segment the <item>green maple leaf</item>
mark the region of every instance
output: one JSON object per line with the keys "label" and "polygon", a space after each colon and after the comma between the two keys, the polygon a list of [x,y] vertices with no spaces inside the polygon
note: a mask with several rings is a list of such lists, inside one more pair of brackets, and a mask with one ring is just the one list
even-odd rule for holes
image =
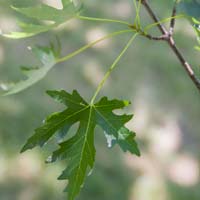
{"label": "green maple leaf", "polygon": [[[22,8],[12,7],[17,12],[22,14],[29,18],[31,18],[38,21],[38,23],[36,24],[20,22],[18,24],[21,29],[21,32],[12,32],[9,34],[3,34],[3,36],[10,38],[16,39],[29,37],[49,30],[56,27],[70,19],[76,16],[80,9],[80,5],[76,5],[70,0],[64,0],[62,1],[63,7],[63,9],[57,9],[48,5],[44,4],[41,4],[37,6],[31,7]],[[43,22],[47,21],[50,23],[45,23]]]}
{"label": "green maple leaf", "polygon": [[27,88],[44,78],[51,68],[56,64],[56,60],[59,56],[59,51],[55,50],[54,46],[52,44],[51,47],[44,47],[38,46],[33,48],[32,50],[41,63],[41,66],[39,67],[21,67],[22,74],[23,73],[26,77],[26,79],[20,81],[15,83],[3,84],[1,84],[1,86],[5,91],[3,94],[3,96],[14,94],[19,92]]}
{"label": "green maple leaf", "polygon": [[134,154],[140,155],[135,139],[135,134],[127,129],[124,125],[132,118],[132,115],[115,115],[112,110],[121,109],[130,104],[128,101],[112,100],[108,100],[107,97],[102,97],[100,101],[92,105],[88,104],[75,90],[72,94],[63,91],[47,91],[48,94],[59,102],[64,104],[68,107],[64,111],[51,114],[45,121],[43,125],[35,130],[35,134],[29,138],[27,142],[22,149],[22,152],[39,145],[41,147],[48,142],[51,137],[65,126],[65,135],[72,125],[79,122],[79,126],[77,132],[69,139],[59,144],[59,149],[53,152],[52,156],[48,157],[48,162],[54,162],[57,160],[67,159],[67,166],[59,178],[60,179],[67,179],[68,183],[67,188],[69,200],[74,200],[80,191],[86,177],[88,170],[93,168],[95,159],[94,134],[95,128],[97,125],[101,127],[108,137],[112,137],[112,145],[117,144],[125,151],[129,151]]}

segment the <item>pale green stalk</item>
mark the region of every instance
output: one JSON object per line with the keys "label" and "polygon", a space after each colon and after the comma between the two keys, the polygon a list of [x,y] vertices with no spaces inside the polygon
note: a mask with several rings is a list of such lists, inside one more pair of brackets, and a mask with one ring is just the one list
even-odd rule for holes
{"label": "pale green stalk", "polygon": [[69,60],[71,58],[81,53],[91,47],[104,40],[110,38],[124,33],[133,32],[133,30],[127,29],[126,30],[122,30],[115,32],[112,33],[107,35],[92,42],[88,44],[73,52],[61,58],[59,58],[55,61],[58,63]]}
{"label": "pale green stalk", "polygon": [[140,19],[140,14],[141,4],[141,0],[139,0],[138,5],[136,1],[137,0],[133,0],[133,2],[136,12],[136,16],[134,21],[134,25],[136,22],[136,25],[140,27],[141,24]]}
{"label": "pale green stalk", "polygon": [[140,17],[141,1],[142,0],[139,0],[137,9],[136,13],[137,19],[137,23],[139,26],[140,27],[141,26]]}
{"label": "pale green stalk", "polygon": [[134,3],[135,10],[137,10],[137,4],[136,0],[133,0],[133,5]]}
{"label": "pale green stalk", "polygon": [[105,74],[103,78],[99,84],[90,102],[90,103],[92,106],[98,94],[106,81],[110,75],[113,70],[116,66],[119,61],[125,53],[132,43],[134,39],[135,39],[138,34],[139,33],[135,33],[128,42],[121,52],[117,57],[113,63],[110,67],[106,74]]}
{"label": "pale green stalk", "polygon": [[147,25],[144,29],[145,32],[154,27],[158,25],[159,24],[160,24],[170,21],[172,19],[176,19],[184,17],[184,15],[180,14],[181,15],[177,15],[173,17],[169,17],[161,20],[159,22],[153,23],[149,25]]}
{"label": "pale green stalk", "polygon": [[128,22],[120,20],[109,19],[105,18],[96,18],[84,16],[77,16],[78,19],[90,21],[95,21],[104,22],[117,23],[126,25],[130,25]]}

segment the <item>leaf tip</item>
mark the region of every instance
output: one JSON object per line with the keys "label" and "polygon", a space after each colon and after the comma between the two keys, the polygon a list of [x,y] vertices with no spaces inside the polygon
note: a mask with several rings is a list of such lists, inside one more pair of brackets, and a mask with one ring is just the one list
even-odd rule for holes
{"label": "leaf tip", "polygon": [[126,100],[123,101],[124,105],[124,106],[128,106],[132,103],[130,101]]}
{"label": "leaf tip", "polygon": [[47,94],[50,96],[51,96],[53,91],[51,90],[47,90],[46,93]]}
{"label": "leaf tip", "polygon": [[25,146],[27,145],[24,145],[20,151],[20,153],[23,153],[27,150],[29,149]]}
{"label": "leaf tip", "polygon": [[134,155],[138,155],[136,156],[141,157],[141,153],[137,145],[134,153],[136,154]]}
{"label": "leaf tip", "polygon": [[74,95],[78,95],[79,97],[79,94],[77,90],[73,90],[72,93],[73,97]]}
{"label": "leaf tip", "polygon": [[35,147],[36,145],[34,143],[30,143],[29,140],[22,148],[20,151],[20,153],[22,153],[26,151]]}
{"label": "leaf tip", "polygon": [[0,89],[3,91],[0,93],[1,96],[6,96],[10,95],[10,94],[9,90],[11,85],[5,83],[1,83],[0,85]]}
{"label": "leaf tip", "polygon": [[11,5],[10,8],[16,11],[18,11],[18,8],[13,5]]}
{"label": "leaf tip", "polygon": [[65,180],[66,178],[65,173],[64,175],[64,170],[57,179],[58,180]]}

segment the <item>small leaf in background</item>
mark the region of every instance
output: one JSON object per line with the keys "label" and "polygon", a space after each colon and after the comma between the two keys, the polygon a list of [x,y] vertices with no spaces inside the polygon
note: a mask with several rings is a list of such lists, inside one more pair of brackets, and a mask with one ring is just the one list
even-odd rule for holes
{"label": "small leaf in background", "polygon": [[182,0],[178,5],[178,11],[183,13],[191,17],[200,18],[200,0]]}
{"label": "small leaf in background", "polygon": [[44,78],[48,72],[56,63],[56,59],[58,55],[58,53],[52,45],[50,46],[52,47],[43,47],[37,46],[39,47],[34,47],[32,50],[40,61],[42,65],[43,66],[37,67],[27,67],[25,66],[21,67],[22,74],[23,73],[26,77],[26,79],[15,83],[7,84],[1,84],[1,88],[6,91],[3,94],[3,96],[14,94],[19,92],[27,88]]}
{"label": "small leaf in background", "polygon": [[[42,4],[38,6],[24,8],[20,8],[12,7],[17,12],[22,14],[29,18],[31,18],[38,21],[38,23],[36,24],[20,22],[18,23],[20,28],[21,28],[21,32],[12,32],[8,34],[1,34],[4,36],[10,38],[16,39],[29,37],[40,33],[45,32],[60,25],[61,24],[76,16],[79,11],[79,8],[75,6],[75,4],[70,0],[64,0],[62,1],[63,5],[63,9],[57,9],[53,7],[49,6],[45,4]],[[49,22],[48,24],[44,22]]]}
{"label": "small leaf in background", "polygon": [[188,19],[192,25],[195,32],[197,36],[197,39],[198,45],[196,46],[195,47],[196,50],[200,50],[200,0],[181,0],[178,5],[178,12],[180,12],[184,14]]}
{"label": "small leaf in background", "polygon": [[198,45],[196,46],[195,47],[196,50],[200,51],[200,21],[196,20],[198,19],[192,18],[193,26],[193,27],[195,31],[196,32]]}
{"label": "small leaf in background", "polygon": [[105,97],[101,98],[100,101],[93,105],[88,104],[79,94],[76,90],[71,94],[63,91],[47,91],[48,94],[57,101],[68,106],[63,112],[54,113],[47,118],[42,126],[36,129],[34,135],[30,137],[22,149],[22,152],[37,146],[42,146],[48,142],[50,138],[58,133],[61,129],[65,131],[65,136],[73,124],[79,122],[79,126],[77,131],[72,137],[61,143],[59,143],[59,149],[53,152],[52,156],[47,159],[47,162],[54,162],[57,160],[67,160],[67,166],[58,179],[67,179],[68,181],[67,189],[68,195],[68,200],[74,200],[77,195],[78,195],[85,180],[86,175],[88,175],[88,168],[91,171],[94,165],[95,158],[94,135],[95,128],[97,125],[101,127],[106,134],[108,136],[112,138],[112,145],[117,144],[121,147],[123,151],[128,151],[133,154],[140,155],[140,153],[135,140],[135,134],[129,130],[124,126],[132,117],[132,115],[117,115],[113,113],[113,110],[124,108],[130,104],[128,101],[113,100],[109,100]]}

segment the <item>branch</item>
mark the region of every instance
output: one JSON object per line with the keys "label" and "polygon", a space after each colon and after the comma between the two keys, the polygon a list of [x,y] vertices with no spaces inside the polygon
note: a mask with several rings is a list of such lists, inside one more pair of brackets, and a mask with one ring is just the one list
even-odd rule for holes
{"label": "branch", "polygon": [[157,23],[157,26],[163,35],[166,35],[168,32],[165,27],[161,24],[160,25],[159,20],[152,9],[151,8],[148,3],[147,0],[142,0],[142,3],[153,20],[153,21]]}
{"label": "branch", "polygon": [[143,36],[151,40],[167,40],[168,39],[168,35],[154,36],[149,34],[144,31],[139,27],[136,25],[129,25],[129,27],[142,36]]}
{"label": "branch", "polygon": [[174,4],[173,11],[172,9],[172,14],[170,24],[170,28],[169,32],[171,36],[173,35],[175,24],[175,20],[176,12],[177,12],[176,8],[178,1],[179,0],[176,0]]}
{"label": "branch", "polygon": [[[142,0],[142,3],[153,20],[153,21],[157,23],[157,26],[160,31],[163,35],[163,37],[169,36],[165,39],[176,56],[180,62],[182,66],[186,71],[188,75],[191,79],[199,91],[200,93],[200,81],[196,76],[191,66],[186,60],[180,51],[177,47],[175,42],[170,31],[167,31],[165,27],[159,21],[159,20],[154,12],[151,8],[148,2],[148,0]],[[172,28],[172,33],[174,28],[175,23],[175,19],[173,17],[170,24],[170,28]],[[172,12],[172,16],[176,14],[176,2],[175,4]]]}

